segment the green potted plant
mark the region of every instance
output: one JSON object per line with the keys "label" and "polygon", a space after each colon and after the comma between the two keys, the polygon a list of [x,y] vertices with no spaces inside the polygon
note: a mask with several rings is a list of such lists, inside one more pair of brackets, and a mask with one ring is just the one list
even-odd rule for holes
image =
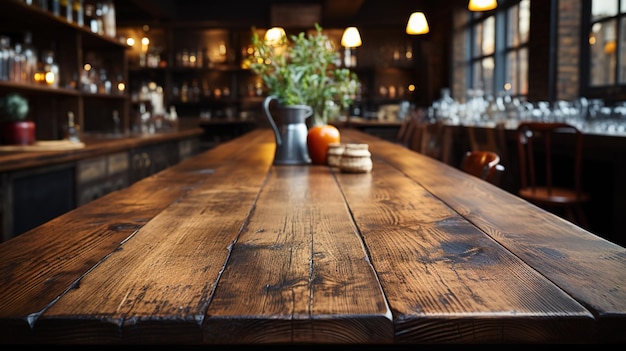
{"label": "green potted plant", "polygon": [[19,94],[12,93],[0,98],[0,143],[10,145],[30,145],[35,143],[35,123],[26,119],[29,111],[29,107],[28,100]]}
{"label": "green potted plant", "polygon": [[311,33],[300,32],[298,35],[284,36],[272,44],[260,38],[258,33],[253,29],[251,42],[254,54],[250,61],[250,69],[261,78],[268,95],[275,97],[279,104],[283,106],[309,105],[313,110],[312,122],[307,135],[307,147],[313,163],[325,165],[328,143],[339,142],[339,131],[333,126],[327,124],[330,119],[336,117],[341,109],[347,109],[356,96],[359,83],[357,75],[346,68],[337,67],[336,63],[340,61],[340,55],[319,24],[315,24],[315,31]]}

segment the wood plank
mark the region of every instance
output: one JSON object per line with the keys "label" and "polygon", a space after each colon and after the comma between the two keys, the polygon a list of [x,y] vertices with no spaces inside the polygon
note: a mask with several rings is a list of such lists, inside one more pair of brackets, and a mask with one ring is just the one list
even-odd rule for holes
{"label": "wood plank", "polygon": [[[375,165],[370,174],[330,173],[326,166],[271,166],[275,145],[271,130],[255,131],[115,192],[0,245],[0,278],[4,288],[0,293],[0,343],[240,343],[370,343],[603,342],[623,341],[623,249],[523,202],[489,184],[429,158],[367,135],[342,131],[342,142],[369,143]],[[583,272],[570,272],[569,261]],[[584,262],[584,250],[588,250],[592,261]],[[620,268],[611,275],[601,270]]]}
{"label": "wood plank", "polygon": [[213,182],[216,177],[210,176],[221,168],[229,176],[233,169],[240,166],[236,155],[247,155],[251,153],[269,168],[274,150],[269,138],[260,133],[251,140],[268,139],[261,147],[255,144],[220,147],[182,162],[176,167],[170,168],[134,184],[128,188],[112,193],[54,219],[47,223],[0,245],[0,283],[7,288],[0,290],[0,314],[4,317],[0,322],[0,342],[14,342],[18,340],[29,340],[32,336],[32,328],[42,312],[60,296],[70,289],[76,288],[83,275],[87,273],[117,251],[138,231],[155,216],[169,206],[179,202],[203,184]]}
{"label": "wood plank", "polygon": [[129,239],[80,279],[80,287],[69,291],[49,308],[37,321],[35,328],[37,339],[43,341],[81,343],[98,338],[95,342],[114,342],[191,343],[201,342],[202,335],[200,327],[214,288],[229,255],[229,251],[253,206],[259,189],[273,160],[273,144],[261,146],[253,144],[234,153],[225,152],[219,165],[212,173],[204,175],[207,179],[189,192],[182,201],[171,204],[148,222]]}
{"label": "wood plank", "polygon": [[390,312],[362,243],[334,179],[326,166],[286,166],[273,168],[268,180],[259,195],[255,210],[235,246],[208,312],[209,319],[205,323],[206,339],[211,342],[224,343],[306,343],[393,342],[393,329]]}
{"label": "wood plank", "polygon": [[[540,273],[552,281],[580,303],[593,312],[597,320],[595,342],[626,342],[624,327],[626,323],[626,249],[591,233],[533,205],[518,197],[483,181],[468,177],[456,168],[437,162],[421,155],[414,155],[408,150],[398,149],[392,144],[376,138],[365,136],[374,158],[384,159],[405,173],[452,208]],[[342,130],[342,139],[350,140],[351,131]],[[359,141],[364,141],[359,134]]]}
{"label": "wood plank", "polygon": [[[396,341],[402,343],[417,343],[448,342],[452,343],[501,342],[584,342],[589,340],[593,324],[593,315],[556,286],[511,254],[435,196],[398,170],[375,157],[372,173],[358,175],[338,173],[337,178],[370,253],[372,261],[394,314]],[[428,168],[420,171],[428,174]]]}
{"label": "wood plank", "polygon": [[246,220],[273,159],[273,146],[267,143],[265,147],[252,146],[228,157],[210,175],[204,175],[207,179],[188,193],[184,198],[164,209],[82,277],[74,289],[70,290],[44,312],[35,325],[35,335],[38,341],[72,343],[146,342],[153,343],[198,343],[202,341],[201,325],[214,288],[229,255],[230,250]]}

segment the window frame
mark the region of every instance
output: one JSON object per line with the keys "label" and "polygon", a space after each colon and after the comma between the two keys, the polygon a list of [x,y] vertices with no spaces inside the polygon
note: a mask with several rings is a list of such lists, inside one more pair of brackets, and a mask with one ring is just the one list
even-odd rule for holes
{"label": "window frame", "polygon": [[[582,4],[581,25],[581,53],[580,86],[579,90],[581,96],[593,99],[600,98],[606,101],[622,101],[626,99],[626,63],[621,61],[626,59],[625,57],[620,57],[619,53],[626,54],[626,38],[623,37],[626,23],[626,0],[613,0],[617,2],[617,15],[604,17],[596,20],[592,19],[592,0],[583,0]],[[591,76],[593,61],[591,57],[592,51],[590,40],[593,25],[597,23],[605,23],[616,20],[616,62],[612,74],[613,83],[601,85],[592,85],[592,78]],[[623,81],[620,83],[620,70],[622,71]]]}
{"label": "window frame", "polygon": [[[469,44],[466,48],[465,59],[465,71],[466,79],[465,90],[483,90],[483,94],[494,96],[503,92],[507,92],[513,97],[525,99],[528,94],[528,69],[525,70],[526,77],[517,77],[518,86],[505,91],[505,86],[507,79],[511,63],[507,61],[509,56],[516,53],[518,58],[516,65],[520,65],[520,52],[525,51],[526,68],[528,67],[529,35],[530,27],[524,42],[509,43],[510,34],[508,30],[510,28],[509,24],[512,20],[509,15],[513,7],[519,7],[521,0],[502,1],[495,10],[484,12],[468,12],[468,19],[462,29],[466,39]],[[477,52],[477,31],[484,28],[485,24],[491,17],[494,21],[494,49],[492,53]],[[482,69],[478,69],[478,65],[489,60],[493,60],[493,75],[490,85],[483,82],[483,87],[476,86],[477,81],[477,74],[483,74]],[[522,80],[525,84],[525,90],[520,87]]]}

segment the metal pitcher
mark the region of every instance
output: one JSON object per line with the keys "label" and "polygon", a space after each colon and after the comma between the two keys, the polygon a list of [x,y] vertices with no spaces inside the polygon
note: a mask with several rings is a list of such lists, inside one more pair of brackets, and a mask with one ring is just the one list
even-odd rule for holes
{"label": "metal pitcher", "polygon": [[274,132],[276,141],[276,147],[273,165],[294,165],[307,164],[311,163],[307,147],[307,139],[308,129],[305,120],[313,114],[312,108],[307,105],[301,105],[285,106],[279,105],[276,111],[280,121],[280,128],[270,112],[269,107],[272,100],[277,100],[276,96],[267,96],[263,103],[263,109]]}

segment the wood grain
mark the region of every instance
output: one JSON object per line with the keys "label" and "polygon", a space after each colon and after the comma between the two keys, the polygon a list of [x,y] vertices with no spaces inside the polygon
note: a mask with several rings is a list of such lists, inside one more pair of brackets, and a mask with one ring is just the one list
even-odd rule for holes
{"label": "wood grain", "polygon": [[368,143],[374,163],[372,172],[363,174],[338,173],[325,166],[272,166],[275,144],[271,130],[256,130],[70,212],[0,245],[0,344],[39,343],[76,344],[196,344],[493,343],[624,342],[626,323],[626,299],[624,294],[625,250],[530,204],[490,184],[430,158],[356,131],[342,130],[342,142]]}
{"label": "wood grain", "polygon": [[342,130],[342,140],[353,139],[369,143],[373,158],[383,160],[398,169],[444,202],[454,210],[538,272],[554,283],[587,308],[598,318],[599,327],[592,340],[603,342],[625,342],[624,321],[626,317],[626,249],[593,234],[531,204],[522,199],[484,181],[468,177],[457,169],[406,149],[398,149],[395,145],[376,138],[347,130]]}
{"label": "wood grain", "polygon": [[[337,174],[343,192],[372,257],[372,261],[394,314],[396,341],[415,343],[453,342],[458,343],[495,342],[556,342],[563,339],[581,337],[576,342],[589,341],[584,337],[593,325],[593,315],[557,287],[515,257],[414,181],[384,162],[375,160],[371,174],[360,176]],[[494,329],[493,315],[498,315],[498,327]]]}
{"label": "wood grain", "polygon": [[267,342],[278,343],[322,343],[389,342],[393,341],[393,327],[389,310],[368,257],[337,185],[326,166],[301,166],[297,167],[274,167],[258,198],[255,210],[235,246],[208,312],[210,317],[205,327],[210,342],[247,343]]}
{"label": "wood grain", "polygon": [[[194,188],[182,199],[165,208],[148,222],[118,249],[103,260],[88,274],[82,277],[77,288],[69,291],[43,314],[38,322],[38,337],[56,342],[85,342],[83,335],[96,335],[106,341],[131,342],[150,340],[157,343],[197,343],[202,340],[201,325],[215,285],[226,263],[231,248],[254,205],[254,200],[271,164],[271,145],[245,148],[222,160],[205,181]],[[85,317],[74,323],[65,323],[63,317],[68,314]],[[72,326],[65,334],[68,339],[56,339],[59,327],[65,328]]]}

